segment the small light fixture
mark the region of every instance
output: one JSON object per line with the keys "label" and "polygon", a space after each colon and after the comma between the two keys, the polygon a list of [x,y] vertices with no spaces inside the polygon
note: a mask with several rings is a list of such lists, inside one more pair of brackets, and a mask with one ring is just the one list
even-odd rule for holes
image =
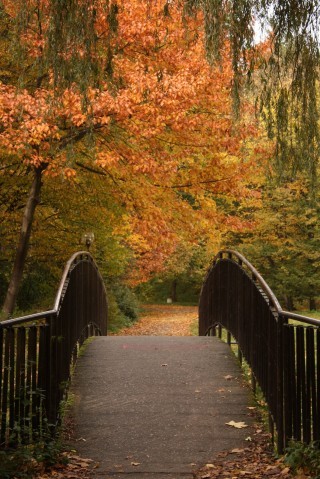
{"label": "small light fixture", "polygon": [[94,233],[92,232],[87,232],[83,234],[81,239],[81,243],[85,245],[88,252],[90,249],[90,247],[94,240]]}

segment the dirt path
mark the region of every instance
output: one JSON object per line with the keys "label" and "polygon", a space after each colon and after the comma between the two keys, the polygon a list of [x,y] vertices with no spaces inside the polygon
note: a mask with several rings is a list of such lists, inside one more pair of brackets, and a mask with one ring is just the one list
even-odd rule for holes
{"label": "dirt path", "polygon": [[172,305],[143,305],[143,314],[140,319],[129,328],[124,328],[115,335],[145,336],[191,336],[195,334],[197,329],[196,324],[198,314],[198,310],[197,306],[179,306],[170,304]]}

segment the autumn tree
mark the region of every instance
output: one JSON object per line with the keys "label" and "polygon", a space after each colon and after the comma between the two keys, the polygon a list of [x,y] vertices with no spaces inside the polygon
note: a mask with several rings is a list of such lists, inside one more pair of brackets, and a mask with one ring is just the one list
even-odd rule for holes
{"label": "autumn tree", "polygon": [[[88,171],[96,178],[104,178],[106,187],[120,208],[124,208],[123,218],[113,232],[122,235],[136,259],[136,274],[130,274],[133,282],[160,268],[177,247],[181,228],[187,229],[191,241],[209,229],[218,231],[222,223],[238,229],[242,223],[235,217],[228,217],[217,205],[217,198],[229,196],[231,200],[245,201],[254,193],[246,184],[246,179],[256,165],[245,149],[246,140],[256,133],[256,125],[246,105],[243,121],[234,126],[231,113],[232,103],[230,96],[232,73],[229,43],[225,44],[222,54],[222,68],[211,68],[205,60],[201,17],[182,20],[182,6],[177,2],[156,1],[152,3],[126,2],[69,2],[66,10],[55,0],[16,2],[2,1],[1,21],[10,25],[16,36],[15,51],[11,52],[5,65],[8,73],[0,85],[0,143],[4,165],[3,175],[9,176],[23,168],[31,183],[26,203],[18,248],[4,309],[7,314],[12,312],[25,260],[35,211],[43,184],[53,185],[53,179],[59,177],[78,182],[77,171]],[[6,32],[2,49],[14,34]]]}
{"label": "autumn tree", "polygon": [[[184,0],[186,14],[195,15],[199,11],[203,14],[207,57],[210,62],[220,62],[222,47],[226,33],[230,40],[232,55],[232,63],[234,74],[233,86],[234,106],[238,112],[242,88],[256,80],[260,108],[264,112],[268,133],[276,142],[275,165],[281,178],[305,170],[311,180],[311,187],[315,188],[319,152],[319,104],[317,90],[319,79],[319,34],[320,10],[318,2],[311,0],[300,2],[293,0],[241,0],[237,1],[223,0],[212,1],[208,0]],[[267,46],[262,65],[260,51],[254,52],[256,42],[268,39]],[[256,75],[255,69],[258,64],[261,75]],[[293,122],[298,126],[296,130],[292,130]]]}
{"label": "autumn tree", "polygon": [[229,241],[250,258],[285,305],[287,309],[294,309],[295,301],[308,300],[310,309],[315,309],[316,300],[319,289],[319,276],[320,256],[319,252],[320,238],[318,225],[319,205],[319,197],[310,199],[308,179],[301,175],[298,179],[279,185],[274,181],[266,181],[263,187],[262,200],[260,206],[252,213],[255,229],[229,236]]}

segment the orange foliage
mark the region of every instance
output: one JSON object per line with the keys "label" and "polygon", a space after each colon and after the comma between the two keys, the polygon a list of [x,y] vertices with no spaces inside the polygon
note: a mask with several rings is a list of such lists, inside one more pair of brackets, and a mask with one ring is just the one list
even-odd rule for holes
{"label": "orange foliage", "polygon": [[[230,91],[232,76],[230,56],[227,43],[223,55],[222,67],[212,68],[206,63],[203,42],[203,27],[201,18],[182,21],[182,9],[180,2],[159,0],[152,2],[118,0],[117,33],[111,32],[108,21],[109,10],[101,0],[94,0],[91,7],[96,9],[95,26],[98,43],[94,54],[99,64],[104,65],[112,52],[112,76],[101,77],[99,86],[89,88],[86,93],[86,109],[80,87],[73,84],[61,91],[57,90],[49,70],[49,79],[43,87],[21,90],[15,86],[0,84],[0,147],[18,156],[22,162],[35,168],[44,167],[47,176],[63,173],[66,177],[75,178],[77,161],[105,173],[116,201],[125,206],[127,211],[122,225],[115,228],[118,234],[121,228],[124,239],[135,252],[139,267],[139,279],[162,267],[167,257],[174,252],[179,241],[197,241],[198,236],[207,237],[209,230],[218,231],[223,225],[237,229],[242,227],[241,220],[227,216],[215,206],[217,198],[254,199],[255,192],[245,186],[246,179],[256,167],[245,147],[246,139],[257,134],[255,122],[250,119],[249,109],[244,122],[235,126],[232,119]],[[50,12],[50,0],[29,0],[29,23],[21,39],[31,58],[41,57],[46,46]],[[71,42],[61,54],[67,59],[72,54],[85,55],[80,46]],[[16,16],[18,3],[9,0],[4,0],[3,4],[10,15]],[[88,147],[84,140],[87,135],[94,136],[94,145]],[[31,8],[33,4],[40,5],[40,11]],[[167,3],[169,15],[163,13]],[[72,156],[67,149],[72,145]]]}

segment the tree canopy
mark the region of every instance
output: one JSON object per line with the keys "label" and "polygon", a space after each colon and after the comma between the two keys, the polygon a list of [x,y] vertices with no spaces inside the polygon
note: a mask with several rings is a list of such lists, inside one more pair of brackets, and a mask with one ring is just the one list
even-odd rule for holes
{"label": "tree canopy", "polygon": [[[260,167],[268,163],[281,179],[291,182],[300,170],[309,177],[307,183],[313,191],[316,183],[319,151],[318,108],[319,15],[317,2],[228,0],[161,0],[144,2],[117,0],[3,0],[0,4],[0,179],[3,189],[0,217],[9,251],[14,251],[12,239],[16,235],[19,212],[26,204],[20,238],[20,266],[24,262],[33,220],[38,229],[32,239],[39,245],[47,242],[41,219],[53,216],[48,224],[61,224],[67,236],[78,235],[82,224],[93,222],[83,213],[68,223],[68,205],[79,208],[78,192],[88,192],[90,183],[96,198],[84,202],[95,218],[100,238],[113,236],[117,241],[107,240],[108,246],[122,243],[117,252],[121,258],[123,244],[128,250],[131,263],[130,276],[132,282],[137,282],[166,267],[176,270],[175,253],[189,252],[193,245],[213,251],[226,230],[238,231],[253,224],[250,212],[260,203]],[[268,140],[263,136],[257,117],[265,122]],[[63,205],[64,191],[67,187],[69,203]]]}
{"label": "tree canopy", "polygon": [[[17,3],[6,0],[2,3],[2,23],[3,76],[0,85],[0,147],[4,166],[0,173],[5,178],[24,173],[32,182],[20,237],[24,244],[19,264],[23,263],[35,209],[40,203],[40,189],[51,185],[61,191],[69,185],[79,188],[89,172],[104,183],[103,197],[112,198],[118,213],[110,223],[107,211],[105,220],[115,235],[122,238],[132,253],[136,263],[129,273],[133,282],[148,278],[152,272],[160,270],[181,243],[196,243],[200,237],[206,242],[214,237],[225,227],[238,229],[242,225],[236,214],[230,215],[223,203],[252,201],[256,196],[253,185],[247,186],[247,179],[256,167],[246,143],[259,132],[250,104],[243,105],[243,119],[235,125],[232,118],[231,86],[232,76],[230,49],[227,41],[222,53],[220,66],[210,67],[205,58],[202,16],[183,18],[183,8],[179,2],[135,2],[75,1],[59,2],[44,0]],[[57,188],[58,179],[64,183]]]}
{"label": "tree canopy", "polygon": [[[264,117],[269,135],[276,140],[276,166],[280,177],[286,179],[305,169],[315,183],[319,152],[319,129],[318,122],[319,110],[317,90],[319,65],[320,13],[319,1],[311,0],[298,1],[291,0],[167,0],[162,2],[145,2],[145,15],[158,7],[167,18],[167,26],[176,24],[176,11],[184,12],[186,32],[188,28],[188,18],[198,16],[203,25],[205,46],[209,63],[223,63],[223,52],[226,37],[230,43],[232,54],[234,110],[239,113],[241,90],[249,83],[255,82],[258,92],[258,110]],[[25,67],[16,80],[21,84],[33,82],[38,87],[48,78],[49,72],[55,85],[64,88],[75,83],[84,94],[84,103],[89,100],[86,96],[88,86],[98,86],[114,75],[115,61],[124,46],[126,50],[138,39],[134,34],[126,45],[115,40],[121,38],[121,19],[125,14],[129,20],[132,10],[131,6],[115,0],[94,0],[90,2],[71,0],[41,0],[19,1],[3,0],[2,5],[2,14],[10,25],[6,34],[17,40],[12,42],[15,61],[11,62],[13,70],[4,72],[5,76],[17,77],[14,64],[23,62]],[[160,50],[162,39],[150,13],[149,38],[157,36]],[[257,36],[265,42],[264,55],[257,47]],[[194,31],[192,26],[189,35],[190,40]]]}
{"label": "tree canopy", "polygon": [[[238,111],[242,87],[255,81],[258,91],[258,108],[264,119],[270,137],[276,140],[275,166],[280,178],[287,180],[296,175],[300,169],[307,172],[312,181],[311,187],[316,182],[319,153],[319,101],[318,97],[319,77],[320,6],[317,0],[241,0],[237,1],[223,0],[185,0],[185,9],[188,14],[195,14],[200,9],[204,16],[207,57],[211,63],[220,61],[220,53],[226,34],[230,41],[232,53],[232,62],[234,74],[233,89],[235,109]],[[264,38],[266,49],[263,55],[256,48],[258,30],[260,40]]]}

